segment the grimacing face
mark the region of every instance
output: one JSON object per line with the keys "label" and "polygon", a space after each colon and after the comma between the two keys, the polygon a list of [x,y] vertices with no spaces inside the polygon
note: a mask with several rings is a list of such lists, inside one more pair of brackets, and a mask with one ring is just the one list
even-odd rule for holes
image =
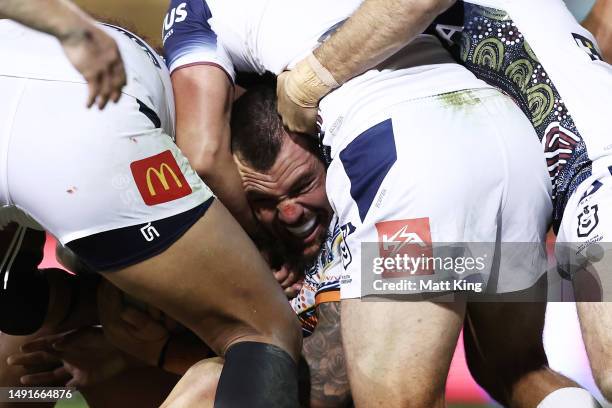
{"label": "grimacing face", "polygon": [[262,172],[255,170],[235,156],[247,199],[257,219],[273,236],[284,241],[292,249],[299,252],[304,258],[313,258],[317,254],[324,239],[332,216],[332,210],[327,198],[325,187],[326,172],[323,163],[307,147],[301,136],[285,133],[283,143],[275,162],[269,170]]}

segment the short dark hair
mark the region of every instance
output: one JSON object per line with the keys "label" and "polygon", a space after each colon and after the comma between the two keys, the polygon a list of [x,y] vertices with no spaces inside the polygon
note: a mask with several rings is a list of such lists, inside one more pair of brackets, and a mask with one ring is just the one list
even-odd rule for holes
{"label": "short dark hair", "polygon": [[231,151],[238,156],[240,160],[259,171],[268,171],[274,163],[282,145],[284,132],[282,122],[277,113],[276,90],[276,81],[268,80],[251,87],[233,104],[230,127],[231,131]]}

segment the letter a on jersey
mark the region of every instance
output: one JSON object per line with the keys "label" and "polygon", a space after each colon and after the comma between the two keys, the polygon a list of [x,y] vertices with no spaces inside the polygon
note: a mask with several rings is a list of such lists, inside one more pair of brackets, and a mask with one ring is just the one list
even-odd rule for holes
{"label": "letter a on jersey", "polygon": [[191,194],[192,190],[180,169],[171,151],[168,150],[151,157],[137,161],[131,163],[130,167],[136,184],[145,204],[151,206],[175,200]]}

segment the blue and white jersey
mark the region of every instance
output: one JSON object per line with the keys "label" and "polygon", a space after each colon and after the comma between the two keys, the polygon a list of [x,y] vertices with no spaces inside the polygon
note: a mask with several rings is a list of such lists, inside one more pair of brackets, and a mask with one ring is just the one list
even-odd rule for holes
{"label": "blue and white jersey", "polygon": [[[164,22],[163,37],[166,57],[171,72],[195,64],[213,64],[222,67],[232,79],[237,72],[263,73],[267,71],[277,74],[292,67],[310,52],[358,8],[362,0],[313,0],[309,1],[283,0],[172,0]],[[393,58],[389,65],[377,67],[347,82],[343,86],[327,95],[320,103],[321,129],[325,136],[323,143],[330,147],[333,158],[355,130],[370,123],[370,118],[407,100],[431,96],[466,89],[487,88],[486,84],[454,61],[435,36],[424,34],[418,37]]]}
{"label": "blue and white jersey", "polygon": [[232,79],[237,71],[262,73],[269,71],[277,74],[301,59],[318,44],[319,39],[332,27],[349,16],[360,5],[360,0],[338,0],[331,2],[320,0],[308,2],[288,0],[172,0],[165,18],[163,28],[163,41],[166,58],[171,72],[179,68],[195,64],[214,64],[222,67]]}

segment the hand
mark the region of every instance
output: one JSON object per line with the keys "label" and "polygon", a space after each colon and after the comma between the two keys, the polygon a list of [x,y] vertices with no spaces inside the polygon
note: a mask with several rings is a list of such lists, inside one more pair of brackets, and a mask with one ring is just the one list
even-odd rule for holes
{"label": "hand", "polygon": [[292,267],[287,264],[283,264],[278,270],[273,271],[273,274],[278,283],[280,284],[286,296],[290,299],[295,298],[299,293],[302,287],[302,273],[294,270]]}
{"label": "hand", "polygon": [[152,366],[156,366],[161,352],[169,337],[169,329],[162,323],[165,319],[160,311],[143,312],[133,307],[124,304],[122,293],[108,282],[102,282],[99,287],[98,294],[98,307],[100,322],[103,327],[106,338],[114,345],[120,349]]}
{"label": "hand", "polygon": [[288,80],[292,80],[291,76],[293,71],[285,71],[277,77],[277,94],[278,112],[282,119],[284,126],[290,131],[315,136],[317,132],[318,103],[314,103],[313,106],[302,106],[294,102],[288,93],[286,86]]}
{"label": "hand", "polygon": [[101,328],[89,327],[56,335],[44,336],[25,344],[21,348],[21,353],[10,356],[7,361],[9,365],[22,365],[28,373],[20,378],[21,384],[29,386],[48,386],[59,385],[79,388],[93,385],[107,380],[125,370],[128,365],[126,356],[106,340]]}
{"label": "hand", "polygon": [[70,32],[66,35],[60,37],[60,41],[69,60],[88,82],[89,94],[86,107],[90,107],[97,101],[98,109],[103,109],[110,98],[114,103],[118,101],[121,95],[121,91],[126,82],[126,75],[124,65],[117,45],[113,39],[103,31],[89,22],[82,30]]}

